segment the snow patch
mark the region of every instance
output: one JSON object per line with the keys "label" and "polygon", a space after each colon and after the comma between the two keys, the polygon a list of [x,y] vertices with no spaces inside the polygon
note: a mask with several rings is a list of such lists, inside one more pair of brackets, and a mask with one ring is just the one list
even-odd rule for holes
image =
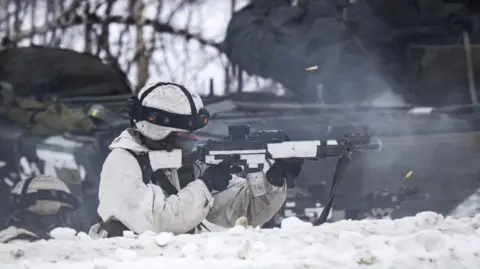
{"label": "snow patch", "polygon": [[303,229],[307,229],[313,227],[312,223],[307,222],[303,221],[296,217],[289,217],[284,219],[283,219],[281,223],[281,228],[283,229],[290,230]]}
{"label": "snow patch", "polygon": [[50,233],[50,236],[55,239],[60,240],[75,240],[77,232],[73,229],[69,228],[64,228],[61,227],[53,229]]}
{"label": "snow patch", "polygon": [[240,236],[238,235],[243,235],[245,234],[247,230],[246,227],[242,226],[236,226],[228,230],[228,234],[233,235]]}
{"label": "snow patch", "polygon": [[[170,233],[155,234],[149,231],[136,237],[125,236],[116,238],[88,240],[83,233],[79,233],[71,240],[43,240],[31,243],[0,244],[0,269],[28,268],[33,269],[117,269],[130,268],[141,269],[162,268],[177,269],[192,268],[199,269],[232,268],[267,269],[318,268],[353,269],[358,268],[387,269],[471,269],[480,268],[480,216],[455,219],[430,212],[423,212],[415,216],[394,220],[365,220],[357,221],[345,220],[314,227],[296,218],[288,218],[282,224],[282,228],[266,229],[238,226],[220,232],[206,232],[195,235],[174,235]],[[72,232],[64,229],[59,229],[52,234],[58,234],[58,238],[72,238]]]}
{"label": "snow patch", "polygon": [[174,236],[173,233],[160,233],[159,235],[155,236],[155,241],[158,246],[163,247],[167,246],[168,244],[174,240]]}
{"label": "snow patch", "polygon": [[185,256],[190,256],[196,254],[199,249],[200,249],[199,246],[194,243],[190,242],[191,243],[188,243],[182,248],[181,253]]}
{"label": "snow patch", "polygon": [[136,234],[131,231],[125,230],[127,231],[123,231],[123,236],[126,237],[131,238],[135,238],[136,236]]}
{"label": "snow patch", "polygon": [[137,253],[135,251],[127,249],[118,248],[115,253],[115,258],[121,261],[131,261],[137,259],[138,257]]}

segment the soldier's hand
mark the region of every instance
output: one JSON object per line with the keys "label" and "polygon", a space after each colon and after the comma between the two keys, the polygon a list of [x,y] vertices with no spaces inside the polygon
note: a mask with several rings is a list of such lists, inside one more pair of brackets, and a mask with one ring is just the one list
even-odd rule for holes
{"label": "soldier's hand", "polygon": [[272,185],[280,187],[284,185],[285,179],[287,183],[288,188],[295,188],[295,181],[301,171],[303,166],[304,160],[299,158],[291,158],[289,159],[280,159],[276,160],[274,164],[269,169],[266,174],[267,179]]}
{"label": "soldier's hand", "polygon": [[203,174],[200,179],[203,180],[207,187],[210,191],[214,190],[221,191],[225,190],[228,186],[230,181],[232,178],[232,174],[240,173],[243,169],[240,167],[235,165],[235,162],[239,160],[240,156],[236,155],[234,156],[229,156],[220,163],[216,165],[212,165],[207,168]]}

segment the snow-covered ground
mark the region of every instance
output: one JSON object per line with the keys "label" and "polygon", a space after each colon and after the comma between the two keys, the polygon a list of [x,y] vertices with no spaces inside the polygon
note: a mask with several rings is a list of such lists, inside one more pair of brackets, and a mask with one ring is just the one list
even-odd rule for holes
{"label": "snow-covered ground", "polygon": [[166,268],[170,269],[181,268],[209,269],[222,268],[273,268],[277,269],[296,268],[340,269],[344,268],[421,269],[431,268],[442,269],[471,269],[480,268],[480,216],[459,219],[445,218],[433,212],[424,212],[415,216],[396,220],[384,220],[342,221],[317,227],[294,218],[284,219],[281,229],[262,229],[238,226],[224,231],[203,233],[198,235],[144,234],[137,237],[128,234],[121,238],[98,240],[93,240],[83,233],[76,235],[74,231],[66,229],[56,229],[52,233],[57,239],[32,243],[0,244],[0,269],[34,268],[45,269],[64,268],[75,269]]}
{"label": "snow-covered ground", "polygon": [[475,192],[456,207],[454,209],[449,215],[453,217],[470,217],[475,215],[479,213],[480,211],[480,190],[478,190]]}

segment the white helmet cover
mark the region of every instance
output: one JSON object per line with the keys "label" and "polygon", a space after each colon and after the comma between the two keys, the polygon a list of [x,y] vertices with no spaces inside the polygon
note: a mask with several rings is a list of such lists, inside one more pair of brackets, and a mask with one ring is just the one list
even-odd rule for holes
{"label": "white helmet cover", "polygon": [[48,175],[41,175],[31,178],[25,179],[17,183],[12,190],[12,194],[16,196],[16,206],[19,206],[38,215],[56,215],[63,206],[72,210],[78,207],[78,202],[71,192],[67,185],[61,180],[56,177]]}
{"label": "white helmet cover", "polygon": [[[171,113],[172,118],[175,118],[175,114],[182,115],[196,115],[203,111],[207,111],[203,107],[203,103],[199,95],[194,92],[189,90],[182,86],[174,83],[165,83],[161,82],[144,86],[138,93],[137,102],[141,103],[141,107],[152,108],[161,112]],[[192,130],[188,130],[187,127],[182,128],[169,126],[166,124],[161,124],[154,122],[155,118],[150,122],[144,118],[134,122],[135,126],[144,136],[154,140],[161,140],[167,137],[172,131],[194,131]],[[165,117],[166,122],[167,124],[169,119]],[[206,124],[208,119],[203,123]]]}

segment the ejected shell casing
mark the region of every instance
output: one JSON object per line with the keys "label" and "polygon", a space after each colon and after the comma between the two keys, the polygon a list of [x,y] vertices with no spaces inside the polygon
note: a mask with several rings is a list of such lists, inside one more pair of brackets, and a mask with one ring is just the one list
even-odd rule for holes
{"label": "ejected shell casing", "polygon": [[313,71],[318,69],[318,66],[316,65],[314,66],[313,66],[305,68],[306,71]]}

